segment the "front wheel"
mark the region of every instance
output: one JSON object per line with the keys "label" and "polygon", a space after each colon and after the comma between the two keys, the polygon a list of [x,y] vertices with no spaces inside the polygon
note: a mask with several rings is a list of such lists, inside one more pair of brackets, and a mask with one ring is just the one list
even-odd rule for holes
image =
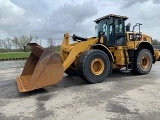
{"label": "front wheel", "polygon": [[137,51],[135,57],[133,65],[133,69],[130,71],[135,74],[144,75],[149,73],[152,67],[153,59],[152,55],[150,51],[146,49],[142,49],[142,50]]}
{"label": "front wheel", "polygon": [[77,72],[76,68],[74,64],[72,64],[69,68],[65,70],[65,73],[69,76],[77,76]]}
{"label": "front wheel", "polygon": [[102,51],[100,50],[93,49],[89,50],[83,53],[78,60],[77,70],[80,77],[84,79],[90,83],[98,83],[104,81],[107,76],[109,75],[110,69],[110,65],[111,65],[108,55]]}

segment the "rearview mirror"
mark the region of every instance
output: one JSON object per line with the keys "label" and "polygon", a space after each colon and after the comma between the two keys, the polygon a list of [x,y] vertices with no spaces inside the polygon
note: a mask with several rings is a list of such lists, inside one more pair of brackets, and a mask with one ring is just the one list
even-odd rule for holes
{"label": "rearview mirror", "polygon": [[130,31],[130,29],[131,23],[128,23],[126,27],[126,31]]}

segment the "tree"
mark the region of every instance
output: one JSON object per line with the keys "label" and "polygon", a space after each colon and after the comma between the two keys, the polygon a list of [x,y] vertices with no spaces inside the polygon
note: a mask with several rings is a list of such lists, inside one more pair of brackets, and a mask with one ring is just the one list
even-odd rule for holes
{"label": "tree", "polygon": [[11,38],[7,38],[3,40],[1,40],[1,45],[4,49],[8,50],[11,49],[11,48],[13,44],[12,43],[12,39]]}
{"label": "tree", "polygon": [[11,49],[12,45],[12,39],[10,38],[6,38],[6,49]]}
{"label": "tree", "polygon": [[5,50],[6,48],[7,50],[7,45],[5,40],[4,39],[1,43],[1,44]]}
{"label": "tree", "polygon": [[15,36],[13,39],[13,43],[17,50],[18,44],[18,37]]}
{"label": "tree", "polygon": [[41,39],[37,36],[35,36],[34,42],[39,43],[37,44],[41,45]]}
{"label": "tree", "polygon": [[160,42],[156,39],[155,39],[152,41],[153,45],[158,45],[159,43]]}
{"label": "tree", "polygon": [[31,42],[29,41],[31,41],[33,37],[30,35],[30,37],[26,36],[27,35],[23,35],[21,36],[18,38],[19,37],[14,37],[14,38],[13,42],[17,45],[15,46],[18,46],[21,50],[22,48],[25,53],[27,50],[27,44]]}
{"label": "tree", "polygon": [[48,38],[48,47],[50,50],[54,50],[55,45],[55,41],[51,38]]}

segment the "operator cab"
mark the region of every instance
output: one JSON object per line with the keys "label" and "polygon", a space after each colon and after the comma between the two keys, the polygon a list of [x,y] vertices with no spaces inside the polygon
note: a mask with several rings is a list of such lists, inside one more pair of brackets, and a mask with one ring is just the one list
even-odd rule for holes
{"label": "operator cab", "polygon": [[109,14],[109,15],[99,18],[94,21],[96,24],[96,31],[97,37],[101,36],[101,34],[104,38],[104,44],[107,46],[120,46],[125,45],[125,21],[129,18],[125,16],[116,15],[112,14]]}

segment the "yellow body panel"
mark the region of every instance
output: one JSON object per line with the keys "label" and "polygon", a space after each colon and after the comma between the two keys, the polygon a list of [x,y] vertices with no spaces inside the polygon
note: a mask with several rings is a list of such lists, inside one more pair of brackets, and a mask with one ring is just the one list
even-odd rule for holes
{"label": "yellow body panel", "polygon": [[[98,42],[98,38],[88,38],[87,41],[76,42],[71,44],[69,42],[69,35],[67,32],[64,36],[64,39],[61,46],[61,51],[60,53],[64,69],[64,71],[71,66],[72,63],[76,62],[77,58],[79,54],[85,52],[87,50],[91,49],[91,46],[96,44]],[[126,62],[129,63],[129,56],[127,50],[130,49],[135,49],[138,45],[140,42],[145,41],[151,43],[151,38],[144,34],[142,34],[142,40],[130,40],[130,36],[129,36],[131,32],[127,32],[126,35],[127,40],[126,45],[127,46],[120,46],[106,47],[105,45],[101,44],[101,46],[105,47],[109,52],[111,55],[114,62],[113,63],[113,68],[122,67],[124,67],[126,64]],[[101,37],[100,42],[101,43],[103,43],[103,37]],[[125,57],[124,52],[124,50],[127,58],[127,61],[125,61]],[[112,54],[113,52],[114,56]]]}
{"label": "yellow body panel", "polygon": [[62,61],[64,69],[65,70],[69,67],[70,67],[71,64],[75,61],[77,56],[81,53],[82,53],[87,50],[90,49],[91,45],[93,45],[97,43],[98,42],[98,38],[93,38],[87,39],[87,41],[78,42],[73,44],[69,44],[69,37],[68,33],[66,33],[63,41],[61,47],[61,54],[60,52],[62,59]]}
{"label": "yellow body panel", "polygon": [[160,56],[160,51],[158,50],[154,50],[154,53],[156,60],[159,60]]}
{"label": "yellow body panel", "polygon": [[121,66],[125,65],[125,62],[124,49],[126,53],[127,58],[127,62],[129,62],[128,56],[128,52],[126,50],[127,50],[127,46],[117,46],[117,48],[114,52],[114,57],[116,58],[114,63],[117,65]]}
{"label": "yellow body panel", "polygon": [[[140,40],[136,40],[136,36],[133,41],[133,38],[131,41],[131,37],[132,38],[130,34],[132,34],[131,32],[126,32],[127,43],[128,49],[132,49],[136,48],[139,43],[144,41],[149,43],[152,44],[151,39],[150,37],[144,34],[141,34],[142,36]],[[138,34],[139,33],[134,33],[134,34]]]}

